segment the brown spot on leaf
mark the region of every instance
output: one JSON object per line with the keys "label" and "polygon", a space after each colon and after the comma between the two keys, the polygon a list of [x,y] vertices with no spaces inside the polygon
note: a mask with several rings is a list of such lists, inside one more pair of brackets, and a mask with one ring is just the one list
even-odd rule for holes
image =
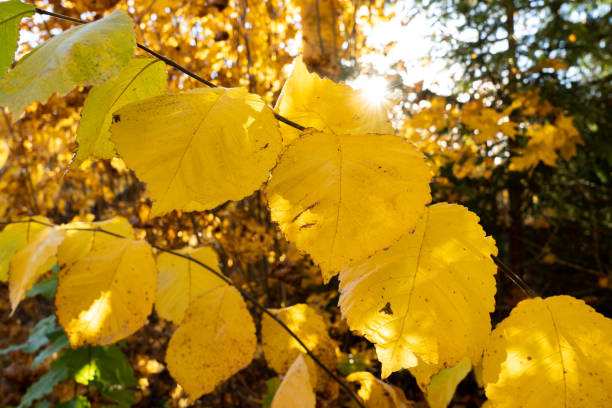
{"label": "brown spot on leaf", "polygon": [[312,204],[304,209],[299,213],[292,219],[292,222],[294,222],[304,213],[309,210],[310,210],[319,204],[319,201],[317,201]]}
{"label": "brown spot on leaf", "polygon": [[390,302],[387,302],[385,306],[379,310],[379,312],[384,313],[388,315],[392,315],[393,313],[392,309],[391,308]]}

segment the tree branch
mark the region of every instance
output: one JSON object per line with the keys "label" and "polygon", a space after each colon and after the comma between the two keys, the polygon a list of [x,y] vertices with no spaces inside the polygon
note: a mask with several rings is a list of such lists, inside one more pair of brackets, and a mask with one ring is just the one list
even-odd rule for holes
{"label": "tree branch", "polygon": [[[137,42],[137,47],[162,61],[168,65],[180,71],[194,79],[212,88],[217,88],[218,86],[211,82],[203,78],[191,71],[168,58]],[[37,13],[46,15],[80,24],[86,24],[89,22],[38,8],[35,8]],[[298,130],[302,131],[306,129],[305,127],[294,122],[282,116],[275,112],[273,112],[274,116],[277,120],[286,124]]]}

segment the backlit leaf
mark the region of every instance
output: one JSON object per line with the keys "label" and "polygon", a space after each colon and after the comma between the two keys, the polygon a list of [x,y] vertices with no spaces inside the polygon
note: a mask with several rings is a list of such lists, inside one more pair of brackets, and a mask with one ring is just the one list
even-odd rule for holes
{"label": "backlit leaf", "polygon": [[389,135],[336,135],[314,131],[307,131],[287,148],[274,170],[266,190],[272,217],[289,240],[295,243],[298,249],[308,253],[321,268],[326,282],[344,266],[364,259],[378,250],[388,247],[402,235],[413,228],[431,198],[429,189],[430,173],[422,155],[412,145],[401,138]]}
{"label": "backlit leaf", "polygon": [[[330,337],[324,320],[314,309],[305,304],[298,304],[290,307],[279,309],[268,309],[290,328],[315,355],[326,367],[335,367],[337,363],[335,351],[336,345]],[[286,373],[297,356],[305,352],[302,346],[268,315],[263,315],[261,332],[262,336],[262,347],[268,366],[280,374]],[[314,386],[319,381],[327,381],[327,376],[323,377],[323,371],[307,356],[306,361],[309,366],[311,378]]]}
{"label": "backlit leaf", "polygon": [[575,407],[590,408],[612,406],[612,320],[603,316],[582,301],[568,296],[555,296],[544,299],[536,298],[521,301],[506,319],[497,325],[491,334],[483,359],[483,376],[487,397],[495,408],[520,406],[524,408],[547,407]]}
{"label": "backlit leaf", "polygon": [[[297,57],[291,74],[285,83],[278,100],[275,109],[278,113],[303,126],[315,128],[326,133],[339,134],[357,134],[372,133],[389,134],[394,132],[387,116],[387,106],[372,106],[363,93],[344,84],[337,84],[326,78],[321,78],[315,73],[310,73],[300,57]],[[296,129],[282,123],[280,127],[284,144],[288,144],[298,137],[300,132]]]}
{"label": "backlit leaf", "polygon": [[425,396],[430,408],[446,408],[452,400],[458,385],[467,375],[472,369],[471,361],[468,357],[464,357],[458,364],[452,367],[445,368],[431,378],[431,382],[427,387]]}
{"label": "backlit leaf", "polygon": [[19,61],[13,70],[9,71],[0,82],[0,106],[9,107],[14,121],[18,119],[30,103],[36,101],[45,102],[54,92],[63,95],[79,85],[99,85],[118,74],[121,69],[129,62],[134,53],[135,39],[131,18],[123,11],[117,10],[108,16],[91,23],[73,27],[49,40]]}
{"label": "backlit leaf", "polygon": [[255,191],[268,178],[270,169],[275,165],[281,146],[280,135],[273,114],[260,97],[238,88],[230,89],[198,89],[178,94],[156,97],[127,105],[114,114],[111,129],[111,139],[128,166],[134,170],[139,178],[146,183],[154,203],[150,215],[155,216],[177,209],[187,211],[211,209],[229,200],[239,200]]}
{"label": "backlit leaf", "polygon": [[162,94],[167,90],[165,64],[159,59],[144,57],[135,57],[119,72],[118,76],[91,90],[88,95],[83,107],[82,115],[77,132],[77,141],[79,145],[73,164],[78,165],[91,156],[107,159],[115,157],[115,149],[110,139],[110,129],[112,113],[122,107],[130,103]]}
{"label": "backlit leaf", "polygon": [[239,292],[233,286],[223,285],[207,291],[190,305],[180,326],[173,335],[168,345],[166,356],[167,367],[171,375],[188,393],[190,401],[194,401],[202,395],[212,392],[215,387],[251,363],[257,342],[253,320]]}
{"label": "backlit leaf", "polygon": [[12,312],[14,312],[17,306],[24,297],[26,292],[31,288],[42,275],[50,269],[55,262],[55,256],[58,248],[65,236],[65,232],[59,227],[45,227],[42,231],[38,232],[32,241],[26,246],[17,252],[10,261],[9,282],[9,296],[11,304]]}
{"label": "backlit leaf", "polygon": [[35,6],[31,4],[26,4],[17,0],[11,0],[0,3],[0,79],[4,76],[14,60],[14,56],[18,45],[20,23],[22,18],[29,17],[33,15],[35,11]]}
{"label": "backlit leaf", "polygon": [[283,380],[275,394],[270,408],[314,408],[316,404],[316,398],[313,389],[313,382],[310,377],[308,368],[303,356],[300,352],[287,372]]}
{"label": "backlit leaf", "polygon": [[92,381],[96,381],[107,384],[115,384],[133,387],[137,386],[137,381],[129,362],[121,350],[115,346],[88,346],[75,349],[68,349],[60,356],[69,369],[69,376],[73,378],[77,382],[84,385],[89,385]]}
{"label": "backlit leaf", "polygon": [[364,403],[366,408],[408,408],[414,406],[407,399],[401,389],[376,378],[369,372],[356,372],[348,375],[347,380],[351,382],[360,382],[360,388],[357,393]]}
{"label": "backlit leaf", "polygon": [[361,333],[376,346],[378,357],[382,364],[382,378],[407,367],[417,379],[421,388],[426,388],[430,377],[445,367],[455,365],[466,355],[478,364],[490,330],[490,313],[494,308],[495,280],[496,267],[489,255],[498,253],[492,237],[486,237],[477,216],[460,205],[441,203],[429,206],[413,232],[407,234],[386,251],[381,251],[359,264],[345,267],[340,273],[340,308],[351,329]]}
{"label": "backlit leaf", "polygon": [[[157,256],[158,280],[157,293],[155,307],[160,317],[170,320],[177,324],[181,323],[187,308],[191,302],[204,293],[216,287],[225,286],[224,282],[216,276],[190,260],[167,253],[162,253]],[[220,272],[217,265],[219,261],[216,252],[210,247],[204,247],[183,252]]]}
{"label": "backlit leaf", "polygon": [[[88,253],[60,272],[56,300],[57,313],[60,323],[68,334],[72,348],[84,344],[93,344],[104,345],[113,343],[132,334],[144,324],[151,311],[155,295],[157,271],[150,247],[146,242],[113,237],[110,241],[96,241]],[[61,263],[65,263],[61,256],[57,259]]]}
{"label": "backlit leaf", "polygon": [[134,231],[128,220],[122,217],[115,217],[108,220],[97,222],[75,222],[67,224],[62,227],[66,232],[66,237],[58,249],[58,258],[63,266],[70,266],[91,251],[93,243],[99,244],[108,244],[115,241],[118,237],[98,231],[86,231],[91,230],[101,229],[129,238],[134,238]]}
{"label": "backlit leaf", "polygon": [[[35,222],[26,222],[27,219],[16,223],[7,225],[0,233],[0,281],[6,281],[8,278],[10,260],[16,252],[24,247],[33,240],[37,233],[48,227]],[[52,222],[44,217],[31,217],[41,222],[50,223]]]}

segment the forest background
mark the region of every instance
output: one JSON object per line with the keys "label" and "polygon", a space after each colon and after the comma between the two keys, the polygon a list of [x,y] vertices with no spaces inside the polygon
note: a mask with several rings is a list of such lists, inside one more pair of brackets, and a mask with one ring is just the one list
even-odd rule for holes
{"label": "forest background", "polygon": [[[298,54],[311,72],[361,88],[369,102],[363,109],[388,109],[396,133],[415,143],[426,155],[434,177],[432,188],[433,202],[461,203],[477,214],[485,231],[496,239],[500,259],[538,295],[547,296],[563,293],[582,299],[606,316],[612,316],[611,226],[612,126],[612,23],[612,8],[609,1],[520,1],[516,0],[411,2],[368,0],[271,1],[225,0],[174,2],[161,0],[36,1],[37,7],[84,20],[97,20],[117,8],[127,11],[135,22],[137,41],[223,87],[245,87],[273,106]],[[356,371],[369,371],[380,377],[380,366],[369,342],[352,334],[338,312],[337,280],[323,285],[319,269],[284,238],[270,218],[265,197],[260,193],[206,212],[173,212],[161,217],[149,217],[152,203],[145,187],[119,158],[86,160],[79,166],[69,166],[77,147],[75,135],[87,88],[77,88],[65,97],[53,96],[48,102],[31,104],[22,119],[12,125],[7,109],[0,120],[0,220],[7,221],[30,215],[44,215],[57,224],[74,220],[105,220],[117,215],[127,218],[142,239],[169,249],[210,245],[218,253],[222,272],[267,307],[278,308],[305,302],[320,313],[336,346],[336,370],[344,376]],[[177,326],[153,313],[148,324],[120,344],[138,380],[131,388],[136,406],[183,406],[187,400],[162,363],[168,340]],[[11,317],[6,283],[0,285],[0,349],[26,341],[38,323],[54,313],[55,269]],[[262,406],[278,385],[277,375],[261,357],[197,402],[196,406]],[[35,356],[21,350],[1,354],[0,406],[18,405],[27,389],[50,369],[51,359],[31,370]],[[18,56],[74,25],[70,22],[39,15],[24,20]],[[514,284],[509,273],[497,275],[497,296],[493,324],[501,321],[526,294],[522,283]],[[96,405],[106,401],[96,388],[71,380],[54,387],[48,401],[55,403],[84,395]],[[459,387],[451,406],[479,407],[485,399],[472,374]],[[389,376],[388,382],[402,389],[408,400],[424,405],[422,392],[407,370]],[[351,402],[343,392],[331,386],[318,392],[318,406],[345,406]],[[169,91],[186,90],[201,86],[180,72],[167,67]],[[415,67],[411,45],[427,52]],[[427,30],[427,36],[411,37],[418,29]]]}

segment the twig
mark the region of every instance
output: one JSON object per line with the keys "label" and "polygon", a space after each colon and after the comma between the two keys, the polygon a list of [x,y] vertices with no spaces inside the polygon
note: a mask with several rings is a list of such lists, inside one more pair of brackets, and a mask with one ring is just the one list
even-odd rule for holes
{"label": "twig", "polygon": [[[168,58],[137,42],[137,47],[162,61],[168,65],[180,71],[194,79],[212,88],[217,88],[218,86],[211,82],[203,78],[191,71]],[[35,8],[37,13],[46,15],[80,24],[86,24],[89,22],[38,8]],[[294,122],[282,116],[275,112],[273,112],[274,116],[277,120],[286,124],[298,130],[302,131],[306,129],[305,127]]]}
{"label": "twig", "polygon": [[502,262],[501,259],[494,255],[491,255],[491,257],[496,264],[503,273],[520,289],[530,298],[539,297],[539,295],[516,273],[509,267]]}

